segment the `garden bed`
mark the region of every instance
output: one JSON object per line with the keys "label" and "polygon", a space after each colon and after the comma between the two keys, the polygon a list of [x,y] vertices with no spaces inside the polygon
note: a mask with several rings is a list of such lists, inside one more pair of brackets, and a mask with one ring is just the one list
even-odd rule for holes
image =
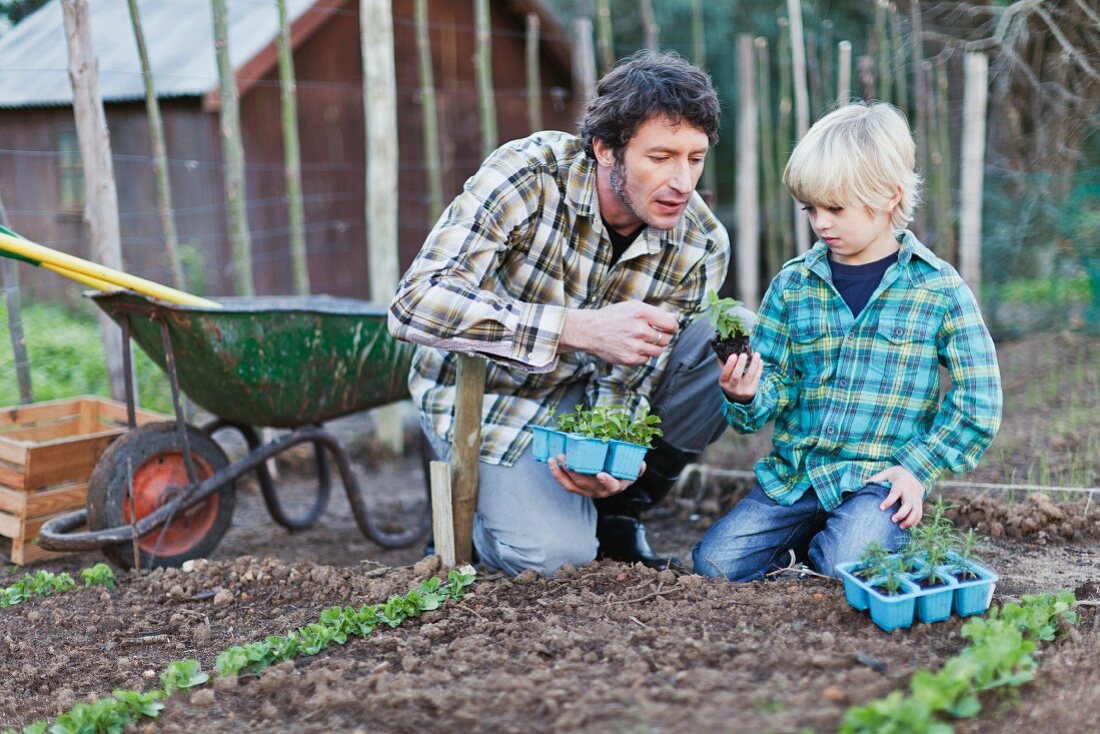
{"label": "garden bed", "polygon": [[[727,732],[732,731],[835,731],[846,709],[905,687],[915,670],[936,669],[965,646],[960,618],[886,634],[846,603],[840,582],[784,575],[773,581],[737,585],[600,561],[547,579],[481,574],[464,601],[425,614],[422,618],[252,675],[212,683],[191,694],[171,698],[158,720],[139,723],[137,730],[180,732],[285,730],[411,732],[439,727],[490,732],[571,731]],[[160,571],[136,577],[120,574],[117,589],[78,589],[0,609],[0,653],[8,673],[0,678],[0,726],[21,725],[117,688],[152,689],[168,661],[191,657],[211,672],[216,654],[227,647],[300,628],[329,606],[373,604],[407,591],[438,570],[416,548],[384,552],[359,536],[344,498],[339,493],[316,528],[289,536],[268,519],[259,492],[243,483],[235,523],[212,559],[190,571]],[[1087,603],[1100,600],[1100,508],[1082,499],[1022,492],[1011,501],[1000,493],[952,490],[947,497],[960,505],[953,519],[994,536],[984,562],[1000,574],[993,605],[1034,592],[1073,590]],[[1094,701],[1100,690],[1100,645],[1094,604],[1085,604],[1076,627],[1041,648],[1039,676],[1013,697],[986,696],[979,717],[954,724],[960,733],[1022,729],[1088,733],[1100,729]],[[1061,344],[1066,365],[1077,359],[1057,338],[1041,344],[1002,344],[1009,408],[1002,447],[971,479],[1004,481],[1004,466],[1025,467],[1045,458],[1049,472],[1080,465],[1088,443],[1036,444],[1035,435],[1061,441],[1070,431],[1059,428],[1070,409],[1042,396],[1041,405],[1014,406],[1028,394],[1011,370]],[[746,489],[745,483],[727,482],[670,503],[651,522],[654,547],[686,556],[705,528]],[[366,476],[371,491],[422,502],[418,463],[412,458],[392,461]],[[1091,400],[1091,435],[1097,435],[1098,377],[1090,372],[1065,400]],[[289,501],[304,501],[312,482],[283,464]],[[73,571],[102,559],[93,552],[48,562],[44,568]],[[2,567],[0,584],[11,584],[24,569]],[[740,468],[719,451],[712,462]],[[1099,345],[1084,342],[1095,360]],[[730,455],[746,446],[728,443]]]}

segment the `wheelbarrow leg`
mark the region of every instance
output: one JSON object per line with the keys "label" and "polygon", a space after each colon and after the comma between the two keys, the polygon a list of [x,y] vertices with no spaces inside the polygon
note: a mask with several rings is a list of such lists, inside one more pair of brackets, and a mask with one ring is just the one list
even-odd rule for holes
{"label": "wheelbarrow leg", "polygon": [[[256,466],[255,471],[266,507],[270,515],[275,522],[292,532],[304,530],[311,527],[327,508],[331,495],[331,474],[327,457],[321,443],[313,443],[318,477],[317,495],[312,506],[301,517],[290,517],[280,502],[274,481],[268,469],[268,461]],[[245,438],[250,453],[256,451],[263,444],[256,430],[249,426],[218,419],[203,426],[203,432],[209,435],[221,428],[233,428]]]}

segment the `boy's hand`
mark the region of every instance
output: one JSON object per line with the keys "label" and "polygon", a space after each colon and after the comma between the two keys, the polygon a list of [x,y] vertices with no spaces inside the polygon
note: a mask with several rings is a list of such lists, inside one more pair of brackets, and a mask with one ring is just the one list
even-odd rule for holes
{"label": "boy's hand", "polygon": [[720,371],[719,380],[720,385],[726,395],[732,402],[747,403],[751,402],[759,386],[763,363],[760,353],[753,353],[753,359],[746,370],[747,355],[743,354],[731,355]]}
{"label": "boy's hand", "polygon": [[[552,475],[565,490],[594,499],[609,497],[623,491],[634,482],[628,480],[620,480],[605,472],[601,472],[595,475],[578,474],[565,469],[566,464],[564,455],[549,458],[547,463]],[[646,470],[644,461],[639,476]]]}
{"label": "boy's hand", "polygon": [[890,482],[891,488],[889,493],[880,506],[881,510],[886,510],[900,500],[902,506],[891,518],[892,522],[899,523],[902,529],[907,529],[919,524],[923,515],[923,503],[925,488],[908,470],[901,466],[893,466],[869,478],[867,483],[877,483]]}

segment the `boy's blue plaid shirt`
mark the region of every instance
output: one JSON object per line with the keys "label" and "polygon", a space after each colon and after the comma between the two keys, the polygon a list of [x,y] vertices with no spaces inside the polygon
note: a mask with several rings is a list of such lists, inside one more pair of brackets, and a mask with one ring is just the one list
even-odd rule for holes
{"label": "boy's blue plaid shirt", "polygon": [[[957,272],[906,231],[900,234],[899,262],[889,268],[868,304],[856,320],[833,285],[826,246],[819,241],[810,251],[786,264],[767,291],[752,337],[753,348],[763,355],[764,369],[759,389],[750,404],[725,402],[726,419],[740,433],[755,432],[774,417],[773,451],[754,467],[765,492],[782,505],[793,503],[812,487],[827,511],[840,505],[843,493],[860,489],[870,476],[892,465],[902,465],[928,489],[945,470],[960,473],[974,468],[1000,426],[1002,396],[995,350],[974,297]],[[939,395],[939,365],[945,366],[952,386],[941,402]]]}

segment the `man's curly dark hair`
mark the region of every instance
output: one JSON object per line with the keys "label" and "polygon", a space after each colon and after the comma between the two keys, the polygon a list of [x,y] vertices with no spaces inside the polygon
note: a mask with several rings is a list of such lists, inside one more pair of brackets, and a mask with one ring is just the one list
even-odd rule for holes
{"label": "man's curly dark hair", "polygon": [[662,116],[677,124],[686,123],[705,132],[712,148],[718,141],[720,105],[709,76],[675,52],[658,52],[642,50],[622,60],[598,82],[595,94],[588,102],[579,128],[588,156],[595,157],[593,139],[598,138],[613,149],[616,158],[620,158],[623,151],[640,126],[651,117]]}

